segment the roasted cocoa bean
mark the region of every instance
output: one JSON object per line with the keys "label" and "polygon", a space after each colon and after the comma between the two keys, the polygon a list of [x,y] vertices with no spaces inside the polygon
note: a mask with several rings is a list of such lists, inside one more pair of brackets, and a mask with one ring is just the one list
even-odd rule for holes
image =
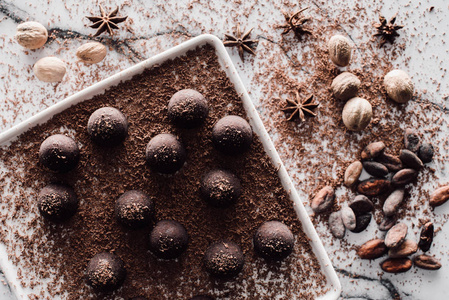
{"label": "roasted cocoa bean", "polygon": [[371,200],[365,196],[363,195],[357,195],[349,204],[349,206],[354,212],[357,215],[365,214],[374,210],[374,206]]}
{"label": "roasted cocoa bean", "polygon": [[400,153],[399,157],[403,164],[404,165],[416,170],[419,170],[424,166],[423,163],[419,157],[414,153],[406,149],[402,149],[400,152]]}
{"label": "roasted cocoa bean", "polygon": [[420,249],[424,252],[428,251],[430,248],[433,241],[434,233],[434,226],[432,222],[426,222],[428,223],[424,224],[421,230],[420,237],[418,245]]}
{"label": "roasted cocoa bean", "polygon": [[410,259],[406,258],[389,258],[381,263],[381,267],[383,271],[390,273],[400,273],[408,271],[412,266],[412,262]]}
{"label": "roasted cocoa bean", "polygon": [[405,131],[404,138],[405,148],[415,153],[417,153],[419,148],[421,144],[420,138],[416,132],[415,130],[408,128]]}
{"label": "roasted cocoa bean", "polygon": [[359,233],[361,232],[367,228],[370,222],[372,217],[371,214],[367,213],[369,214],[356,215],[356,227],[351,231],[355,233]]}
{"label": "roasted cocoa bean", "polygon": [[402,189],[397,189],[391,193],[385,201],[383,207],[383,211],[385,216],[389,217],[395,215],[398,210],[398,209],[404,198],[404,190]]}
{"label": "roasted cocoa bean", "polygon": [[448,200],[449,200],[449,185],[447,185],[439,188],[432,193],[430,197],[430,205],[436,207],[434,206],[439,206],[443,204]]}
{"label": "roasted cocoa bean", "polygon": [[376,160],[384,165],[392,172],[397,172],[403,169],[403,165],[401,161],[398,156],[390,155],[392,154],[382,153]]}
{"label": "roasted cocoa bean", "polygon": [[368,173],[373,176],[380,177],[385,177],[389,172],[387,167],[382,164],[378,162],[372,161],[366,161],[364,162],[363,163],[363,167],[366,171]]}
{"label": "roasted cocoa bean", "polygon": [[415,265],[416,266],[423,269],[430,270],[437,270],[441,268],[441,263],[434,257],[423,254],[414,257],[413,261]]}
{"label": "roasted cocoa bean", "polygon": [[390,187],[390,181],[385,179],[373,178],[363,181],[358,185],[357,190],[360,194],[363,194],[369,196],[376,196],[380,194],[384,193],[388,191]]}
{"label": "roasted cocoa bean", "polygon": [[379,225],[379,230],[383,231],[387,231],[391,229],[396,223],[396,218],[394,217],[385,217],[381,222]]}
{"label": "roasted cocoa bean", "polygon": [[367,160],[372,159],[378,156],[383,152],[385,148],[385,144],[382,142],[373,142],[375,143],[371,143],[365,147],[361,154],[362,161],[363,160]]}
{"label": "roasted cocoa bean", "polygon": [[341,215],[341,211],[336,211],[338,212],[334,212],[329,215],[329,227],[331,232],[334,237],[341,239],[343,238],[345,234],[345,229],[346,231]]}
{"label": "roasted cocoa bean", "polygon": [[321,213],[329,209],[333,204],[335,197],[334,190],[331,186],[326,186],[320,190],[312,200],[311,206],[312,210],[316,213]]}
{"label": "roasted cocoa bean", "polygon": [[375,239],[368,241],[362,245],[360,247],[357,252],[357,255],[362,259],[375,259],[380,257],[386,254],[388,250],[384,243],[384,240],[380,239]]}
{"label": "roasted cocoa bean", "polygon": [[356,227],[356,218],[355,214],[351,208],[349,207],[344,207],[341,211],[341,215],[344,226],[349,230],[353,231]]}
{"label": "roasted cocoa bean", "polygon": [[417,179],[418,173],[416,170],[407,168],[409,169],[403,169],[396,173],[392,178],[392,180],[391,180],[394,185],[400,186],[405,185]]}
{"label": "roasted cocoa bean", "polygon": [[429,163],[432,161],[434,153],[434,149],[432,145],[428,143],[423,143],[420,147],[418,152],[418,156],[424,164],[425,163]]}
{"label": "roasted cocoa bean", "polygon": [[344,184],[349,187],[353,185],[356,181],[357,182],[363,169],[362,163],[359,161],[355,161],[349,165],[345,172],[344,179]]}
{"label": "roasted cocoa bean", "polygon": [[395,248],[401,245],[404,241],[407,234],[408,229],[406,225],[403,223],[399,223],[395,225],[387,232],[385,239],[385,245],[389,248]]}
{"label": "roasted cocoa bean", "polygon": [[390,258],[401,258],[409,256],[417,252],[418,248],[418,244],[415,241],[411,240],[405,240],[401,245],[388,251],[388,254]]}

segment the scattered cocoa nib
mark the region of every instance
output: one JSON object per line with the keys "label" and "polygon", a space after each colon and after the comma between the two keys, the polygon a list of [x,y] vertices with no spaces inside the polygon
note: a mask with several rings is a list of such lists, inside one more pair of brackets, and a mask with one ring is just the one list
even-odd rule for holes
{"label": "scattered cocoa nib", "polygon": [[316,213],[321,213],[329,209],[333,204],[335,198],[334,189],[330,186],[326,186],[320,190],[312,200],[311,206],[312,210]]}
{"label": "scattered cocoa nib", "polygon": [[341,211],[341,215],[344,226],[349,230],[353,231],[356,227],[356,217],[353,211],[350,207],[344,207]]}
{"label": "scattered cocoa nib", "polygon": [[380,257],[386,254],[388,250],[384,243],[384,240],[380,239],[375,239],[368,241],[361,246],[360,247],[357,252],[357,255],[362,259],[375,259]]}
{"label": "scattered cocoa nib", "polygon": [[396,173],[392,178],[392,184],[399,186],[405,185],[412,182],[417,179],[418,173],[416,170],[407,168],[409,169],[403,169]]}
{"label": "scattered cocoa nib", "polygon": [[351,187],[355,182],[357,182],[362,172],[363,168],[362,163],[359,161],[355,161],[349,165],[345,172],[344,179],[344,183],[347,187]]}
{"label": "scattered cocoa nib", "polygon": [[432,161],[434,154],[434,149],[432,145],[428,143],[423,143],[420,147],[418,152],[418,156],[424,164],[425,163],[429,163]]}
{"label": "scattered cocoa nib", "polygon": [[329,227],[331,232],[334,237],[341,239],[344,237],[346,229],[343,223],[343,221],[341,215],[341,211],[336,211],[338,212],[334,212],[329,215]]}
{"label": "scattered cocoa nib", "polygon": [[356,215],[364,214],[370,212],[374,210],[374,205],[371,200],[367,197],[363,195],[358,195],[349,203],[349,207],[353,210]]}
{"label": "scattered cocoa nib", "polygon": [[405,130],[404,139],[405,148],[415,153],[417,153],[421,144],[420,138],[414,129],[408,128]]}
{"label": "scattered cocoa nib", "polygon": [[361,159],[363,160],[367,160],[372,159],[378,156],[383,152],[385,148],[385,144],[382,142],[373,142],[366,146],[364,150],[362,151],[361,155]]}
{"label": "scattered cocoa nib", "polygon": [[430,199],[430,205],[434,207],[437,206],[439,206],[445,203],[449,198],[449,185],[448,185],[441,187],[436,190],[431,194]]}
{"label": "scattered cocoa nib", "polygon": [[385,201],[383,207],[383,211],[385,216],[389,217],[394,215],[397,213],[398,209],[404,198],[404,193],[406,192],[402,189],[397,189],[391,193]]}
{"label": "scattered cocoa nib", "polygon": [[359,233],[366,229],[370,223],[372,217],[370,213],[368,213],[366,214],[356,215],[356,227],[352,230],[351,231],[355,233]]}
{"label": "scattered cocoa nib", "polygon": [[372,161],[364,161],[363,163],[363,167],[366,171],[368,173],[373,176],[378,177],[385,177],[389,172],[387,167],[382,164],[378,162]]}
{"label": "scattered cocoa nib", "polygon": [[441,264],[437,258],[423,254],[422,254],[415,257],[414,257],[413,261],[415,265],[416,266],[423,269],[430,270],[436,270],[440,269],[442,265]]}
{"label": "scattered cocoa nib", "polygon": [[376,160],[384,165],[392,172],[397,172],[404,168],[402,162],[398,156],[395,156],[387,153],[383,153],[376,158]]}
{"label": "scattered cocoa nib", "polygon": [[385,217],[381,222],[379,225],[379,230],[383,231],[387,231],[393,227],[396,223],[396,219],[393,215],[392,217]]}
{"label": "scattered cocoa nib", "polygon": [[424,224],[421,230],[420,237],[418,245],[420,249],[424,252],[428,251],[430,248],[433,241],[434,233],[434,226],[432,222],[426,222],[428,223]]}
{"label": "scattered cocoa nib", "polygon": [[406,149],[401,149],[399,157],[400,159],[404,165],[414,169],[416,170],[420,170],[424,166],[423,163],[418,156],[414,153]]}
{"label": "scattered cocoa nib", "polygon": [[390,258],[401,258],[409,256],[417,252],[418,248],[418,244],[415,241],[411,240],[405,240],[401,245],[388,251],[388,254]]}
{"label": "scattered cocoa nib", "polygon": [[404,241],[406,236],[407,236],[408,228],[404,223],[399,223],[395,225],[387,232],[385,239],[385,245],[389,248],[395,248],[401,245]]}
{"label": "scattered cocoa nib", "polygon": [[381,263],[381,267],[383,271],[390,273],[400,273],[408,271],[412,266],[412,262],[410,259],[406,258],[389,258]]}
{"label": "scattered cocoa nib", "polygon": [[357,191],[361,194],[369,196],[375,196],[379,195],[388,191],[390,187],[390,181],[386,179],[375,178],[371,178],[360,183],[357,188]]}

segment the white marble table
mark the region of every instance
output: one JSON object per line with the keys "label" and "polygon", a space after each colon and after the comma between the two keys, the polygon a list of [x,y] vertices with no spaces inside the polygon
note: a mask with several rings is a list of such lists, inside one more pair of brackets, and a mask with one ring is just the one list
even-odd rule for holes
{"label": "white marble table", "polygon": [[[277,46],[281,33],[273,29],[275,25],[284,22],[281,9],[292,11],[299,8],[295,1],[285,1],[286,5],[272,4],[278,1],[238,1],[230,4],[227,0],[203,1],[145,1],[141,0],[99,1],[108,10],[120,4],[120,14],[130,16],[125,26],[121,25],[112,39],[104,34],[98,40],[108,45],[110,50],[104,62],[94,66],[87,66],[76,61],[75,50],[83,43],[90,39],[95,30],[88,28],[89,21],[84,16],[98,13],[97,5],[89,1],[0,0],[0,125],[0,130],[5,130],[68,96],[140,61],[201,33],[211,33],[221,38],[239,23],[244,27],[254,27],[253,35],[260,40],[257,49],[258,55],[242,63],[235,50],[229,52],[265,124],[270,127],[271,121],[266,113],[267,108],[261,84],[255,79],[266,54],[275,51],[289,59]],[[398,40],[405,45],[405,50],[393,63],[396,67],[406,70],[412,77],[417,90],[424,100],[436,105],[444,121],[441,131],[448,131],[448,110],[444,109],[448,97],[449,84],[445,60],[449,52],[446,33],[449,29],[449,3],[444,0],[420,0],[380,1],[364,0],[355,1],[333,0],[303,0],[301,6],[310,6],[309,14],[317,14],[326,20],[336,20],[342,24],[342,33],[351,36],[356,44],[358,40],[368,39],[371,34],[362,27],[377,21],[378,10],[388,18],[398,11],[400,22],[406,26]],[[437,211],[436,225],[441,229],[437,236],[438,246],[433,252],[442,258],[443,268],[436,273],[418,270],[400,275],[385,274],[381,277],[378,262],[361,261],[355,257],[355,252],[341,250],[340,243],[331,240],[326,224],[318,224],[317,229],[340,277],[343,288],[342,299],[428,299],[447,299],[447,284],[449,280],[449,226],[443,222],[445,214],[449,213],[449,204]],[[27,20],[35,20],[45,25],[51,36],[45,47],[36,51],[25,51],[13,39],[17,24]],[[68,71],[62,82],[56,85],[40,82],[33,76],[32,65],[40,58],[49,55],[58,56],[68,64]],[[357,5],[367,8],[367,14],[350,25],[347,12],[356,9]],[[289,171],[293,174],[299,172],[293,167],[292,157],[284,153],[283,158]],[[13,299],[6,285],[0,284],[0,299]],[[360,245],[361,235],[351,234],[345,238],[349,244]],[[449,181],[449,176],[442,166],[436,166],[442,183]],[[292,46],[291,52],[300,55],[303,50],[300,43]],[[373,224],[365,235],[374,234],[375,229]],[[273,138],[277,140],[279,132],[272,129]],[[447,150],[441,149],[441,155],[447,157]],[[429,187],[434,188],[438,183],[431,183]]]}

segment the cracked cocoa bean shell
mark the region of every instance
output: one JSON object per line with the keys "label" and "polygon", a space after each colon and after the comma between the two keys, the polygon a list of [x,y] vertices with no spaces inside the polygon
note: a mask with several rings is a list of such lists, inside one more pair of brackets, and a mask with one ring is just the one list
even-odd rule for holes
{"label": "cracked cocoa bean shell", "polygon": [[367,214],[357,215],[356,216],[356,227],[352,230],[351,231],[355,233],[359,233],[366,229],[370,223],[372,217],[370,213]]}
{"label": "cracked cocoa bean shell", "polygon": [[432,222],[426,222],[428,223],[424,224],[421,230],[420,237],[418,244],[418,247],[424,252],[428,251],[430,248],[433,241],[434,233],[434,226]]}
{"label": "cracked cocoa bean shell", "polygon": [[357,215],[365,214],[374,210],[374,205],[371,200],[367,197],[363,195],[357,195],[349,204],[349,206],[354,212]]}
{"label": "cracked cocoa bean shell", "polygon": [[414,129],[408,128],[405,130],[404,139],[405,148],[415,153],[417,153],[421,144],[421,142],[420,138]]}

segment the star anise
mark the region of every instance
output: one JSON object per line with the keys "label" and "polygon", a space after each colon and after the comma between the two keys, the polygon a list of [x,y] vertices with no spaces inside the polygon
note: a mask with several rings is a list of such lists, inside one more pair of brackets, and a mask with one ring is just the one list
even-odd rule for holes
{"label": "star anise", "polygon": [[303,101],[300,100],[299,91],[295,91],[295,99],[293,100],[286,98],[287,106],[281,110],[285,112],[291,112],[290,117],[287,118],[287,121],[290,121],[297,117],[303,122],[305,121],[305,115],[309,115],[314,117],[317,115],[314,111],[319,105],[318,103],[314,103],[313,100],[314,96],[310,95]]}
{"label": "star anise", "polygon": [[253,40],[249,39],[249,37],[253,29],[253,28],[249,29],[249,30],[242,34],[240,30],[240,26],[238,24],[237,27],[236,36],[229,34],[225,34],[226,40],[222,43],[227,47],[237,47],[238,49],[239,55],[242,61],[244,61],[244,55],[243,57],[244,51],[245,51],[253,55],[255,55],[254,51],[251,47],[251,45],[258,42],[257,40]]}
{"label": "star anise", "polygon": [[312,32],[307,28],[303,27],[303,25],[307,22],[311,20],[311,18],[309,17],[303,17],[302,18],[301,13],[308,9],[308,7],[304,7],[306,8],[303,8],[291,15],[287,14],[288,13],[283,12],[287,24],[279,26],[279,28],[283,28],[285,30],[281,33],[284,35],[291,31],[293,31],[296,37],[301,40],[302,36],[305,34],[310,34],[311,36]]}
{"label": "star anise", "polygon": [[118,17],[116,16],[118,12],[119,8],[117,7],[115,10],[108,14],[106,14],[104,10],[100,4],[100,10],[101,16],[93,16],[87,17],[91,22],[95,22],[89,27],[94,28],[98,28],[97,32],[95,33],[94,37],[99,36],[102,32],[107,32],[111,35],[113,35],[113,29],[117,29],[119,28],[116,24],[123,22],[127,19],[127,16],[123,17]]}
{"label": "star anise", "polygon": [[379,19],[380,23],[375,23],[374,26],[376,28],[377,32],[374,36],[381,36],[379,47],[380,49],[388,40],[388,42],[393,43],[395,38],[400,35],[396,31],[404,27],[403,25],[396,25],[394,24],[396,20],[397,14],[397,12],[390,20],[387,24],[387,20],[383,16],[379,16]]}

